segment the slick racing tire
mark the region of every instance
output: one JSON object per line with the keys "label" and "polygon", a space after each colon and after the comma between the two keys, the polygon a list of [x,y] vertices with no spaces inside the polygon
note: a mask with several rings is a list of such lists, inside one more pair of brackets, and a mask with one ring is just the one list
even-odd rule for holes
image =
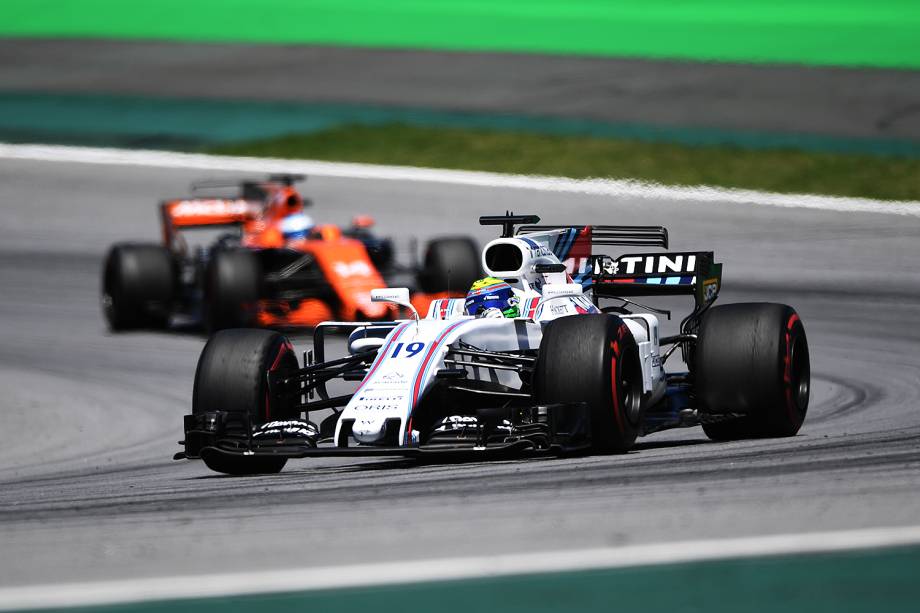
{"label": "slick racing tire", "polygon": [[[193,396],[193,415],[218,410],[249,413],[254,424],[290,417],[289,407],[279,399],[271,397],[268,387],[268,372],[296,371],[298,363],[290,342],[281,334],[267,330],[249,329],[230,329],[217,332],[208,341],[199,359],[195,377]],[[233,475],[276,473],[282,470],[287,459],[261,456],[231,456],[219,454],[205,454],[201,457],[209,468],[217,472]]]}
{"label": "slick racing tire", "polygon": [[[810,363],[807,339],[802,321],[791,306],[768,303],[741,303],[713,307],[703,317],[693,358],[696,394],[706,418],[714,421],[704,422],[703,429],[709,438],[720,441],[753,438],[794,436],[799,430],[807,414],[810,386]],[[719,420],[720,415],[742,415]]]}
{"label": "slick racing tire", "polygon": [[105,317],[112,331],[119,331],[144,328],[155,329],[163,328],[168,324],[176,283],[176,268],[174,259],[166,248],[153,244],[129,244],[123,243],[112,246],[105,259],[102,283],[102,304]]}
{"label": "slick racing tire", "polygon": [[423,292],[432,293],[454,292],[465,294],[473,283],[481,277],[479,251],[475,242],[468,237],[447,237],[433,240],[427,245],[422,270],[419,275],[419,286]]}
{"label": "slick racing tire", "polygon": [[205,292],[205,323],[208,331],[212,333],[222,329],[245,327],[254,325],[255,311],[260,294],[262,272],[258,257],[255,252],[245,249],[217,249],[213,253],[207,269]]}
{"label": "slick racing tire", "polygon": [[591,418],[591,437],[593,451],[605,453],[624,453],[632,447],[638,435],[642,416],[642,372],[636,343],[627,325],[617,315],[570,315],[550,322],[545,328],[534,375],[534,395],[540,404],[585,402],[588,406]]}

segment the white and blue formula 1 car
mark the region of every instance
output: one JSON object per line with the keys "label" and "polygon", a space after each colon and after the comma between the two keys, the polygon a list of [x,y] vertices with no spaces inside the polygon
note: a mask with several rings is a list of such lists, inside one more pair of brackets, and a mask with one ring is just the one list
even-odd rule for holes
{"label": "white and blue formula 1 car", "polygon": [[[506,455],[627,452],[638,437],[668,428],[700,425],[712,440],[795,435],[804,421],[809,399],[810,363],[804,326],[793,308],[781,304],[749,303],[713,306],[721,285],[721,264],[714,263],[712,252],[628,253],[613,257],[595,252],[597,247],[668,248],[668,233],[663,227],[611,226],[540,226],[538,217],[509,215],[480,218],[480,224],[503,226],[503,235],[483,248],[482,263],[486,273],[510,284],[518,301],[518,318],[467,316],[462,298],[434,301],[424,319],[413,312],[406,289],[375,289],[371,299],[400,305],[415,316],[392,322],[327,322],[314,329],[314,348],[300,364],[289,341],[279,332],[235,328],[214,334],[203,350],[196,372],[192,414],[185,417],[184,449],[176,458],[202,459],[211,470],[231,474],[278,473],[289,459],[317,456],[448,456],[483,458]],[[694,307],[673,336],[659,335],[659,310],[632,302],[631,296],[693,295]],[[347,356],[326,360],[326,338],[329,331],[349,332]],[[669,373],[664,366],[679,347],[687,370]],[[326,387],[334,380],[356,383],[352,393],[333,395]],[[317,424],[310,418],[321,409],[327,416]]]}

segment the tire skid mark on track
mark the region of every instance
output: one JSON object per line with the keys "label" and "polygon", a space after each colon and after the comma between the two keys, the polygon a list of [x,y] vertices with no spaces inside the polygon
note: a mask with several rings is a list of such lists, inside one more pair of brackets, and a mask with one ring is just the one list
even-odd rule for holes
{"label": "tire skid mark on track", "polygon": [[843,377],[827,372],[816,372],[812,371],[812,383],[823,381],[830,382],[838,388],[832,396],[824,401],[820,407],[812,407],[816,409],[821,408],[826,410],[814,411],[818,414],[808,416],[808,423],[812,425],[821,423],[845,416],[852,412],[871,410],[871,405],[884,397],[883,392],[875,386],[862,382],[858,385]]}
{"label": "tire skid mark on track", "polygon": [[[307,501],[317,504],[345,499],[351,502],[395,500],[453,492],[476,498],[481,487],[506,497],[522,491],[554,486],[561,472],[580,472],[579,476],[569,484],[569,488],[582,489],[620,487],[638,484],[646,485],[680,480],[713,483],[807,473],[827,473],[857,471],[870,468],[889,467],[893,471],[915,472],[920,466],[920,428],[911,433],[897,431],[869,436],[803,443],[791,460],[787,449],[763,447],[739,450],[737,444],[727,444],[734,452],[721,453],[718,444],[713,455],[682,460],[677,467],[671,459],[624,462],[583,472],[570,465],[550,467],[546,470],[529,472],[527,483],[522,486],[514,475],[484,477],[479,474],[464,476],[462,466],[451,475],[448,487],[438,475],[421,474],[410,484],[391,490],[386,488],[386,480],[405,469],[401,468],[373,479],[375,486],[369,490],[347,485],[315,483],[316,472],[283,474],[282,478],[258,478],[255,484],[232,484],[230,494],[222,485],[186,492],[164,491],[157,497],[152,491],[131,496],[120,495],[78,497],[44,500],[39,505],[17,504],[12,506],[0,505],[0,520],[21,518],[24,512],[33,521],[43,521],[52,517],[83,517],[158,512],[175,503],[185,510],[227,505],[237,508],[259,505],[265,484],[270,483],[286,487],[301,486],[301,490],[284,492],[286,499],[277,501],[276,506],[297,505]],[[218,476],[220,482],[231,480]]]}

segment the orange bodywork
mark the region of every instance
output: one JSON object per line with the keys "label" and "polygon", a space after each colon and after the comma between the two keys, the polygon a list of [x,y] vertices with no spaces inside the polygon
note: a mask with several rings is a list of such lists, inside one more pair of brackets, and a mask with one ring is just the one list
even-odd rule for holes
{"label": "orange bodywork", "polygon": [[[369,295],[372,289],[386,287],[385,281],[371,260],[363,243],[359,240],[343,236],[341,229],[334,225],[319,225],[312,228],[308,238],[287,243],[280,227],[282,220],[289,215],[303,212],[303,199],[294,187],[274,184],[265,184],[266,200],[195,198],[168,201],[162,204],[163,236],[165,245],[173,251],[181,251],[186,248],[179,232],[184,228],[215,226],[238,226],[241,230],[241,246],[254,249],[290,249],[312,255],[336,297],[334,304],[315,298],[288,301],[282,300],[261,300],[256,309],[256,323],[266,327],[311,326],[333,319],[352,321],[383,320],[409,315],[390,304],[372,302]],[[413,304],[423,317],[433,299],[456,296],[444,294],[432,295],[416,293],[412,299]],[[370,218],[361,218],[362,222],[372,224]]]}
{"label": "orange bodywork", "polygon": [[[257,319],[260,326],[273,327],[295,326],[312,327],[322,322],[335,319],[350,320],[361,320],[369,318],[360,316],[354,317],[337,316],[331,307],[322,300],[314,299],[305,299],[295,306],[288,303],[282,303],[275,301],[264,301],[260,304]],[[455,292],[430,294],[418,292],[412,295],[412,303],[422,318],[426,314],[432,301],[445,298],[453,298],[462,297]],[[384,316],[372,319],[385,319],[408,318],[411,314],[391,305],[378,303],[370,303],[375,305],[384,307]]]}
{"label": "orange bodywork", "polygon": [[[339,300],[336,317],[345,320],[379,320],[391,318],[394,310],[388,304],[371,302],[370,293],[372,289],[386,287],[385,281],[371,261],[363,244],[356,239],[346,238],[330,233],[330,239],[309,239],[292,243],[288,247],[312,255]],[[294,316],[299,318],[304,309],[300,307]]]}

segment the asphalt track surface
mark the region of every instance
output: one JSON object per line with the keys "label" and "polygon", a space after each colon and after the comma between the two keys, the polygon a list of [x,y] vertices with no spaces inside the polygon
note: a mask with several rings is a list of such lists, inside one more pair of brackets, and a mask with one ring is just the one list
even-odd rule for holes
{"label": "asphalt track surface", "polygon": [[726,266],[722,301],[767,300],[792,303],[803,317],[811,346],[814,398],[801,435],[788,439],[711,444],[698,428],[647,436],[629,455],[448,465],[381,460],[293,460],[281,475],[234,479],[210,474],[200,462],[171,461],[181,435],[181,416],[189,410],[194,367],[204,339],[187,332],[108,334],[98,307],[99,263],[108,243],[121,239],[157,239],[155,201],[181,192],[201,172],[0,160],[0,378],[3,443],[0,449],[0,586],[145,577],[551,550],[916,524],[920,511],[920,444],[918,326],[920,219],[910,216],[829,212],[734,204],[674,202],[443,184],[313,177],[307,186],[320,219],[342,223],[359,211],[377,216],[382,231],[401,238],[470,230],[483,241],[493,233],[473,226],[476,215],[510,210],[541,214],[546,222],[664,224],[670,228],[673,249],[713,249]]}
{"label": "asphalt track surface", "polygon": [[0,39],[0,92],[67,94],[118,94],[136,96],[338,104],[580,119],[630,125],[751,132],[801,134],[846,138],[920,140],[920,72],[904,70],[831,68],[574,57],[545,55],[367,49],[312,46],[58,40]]}

